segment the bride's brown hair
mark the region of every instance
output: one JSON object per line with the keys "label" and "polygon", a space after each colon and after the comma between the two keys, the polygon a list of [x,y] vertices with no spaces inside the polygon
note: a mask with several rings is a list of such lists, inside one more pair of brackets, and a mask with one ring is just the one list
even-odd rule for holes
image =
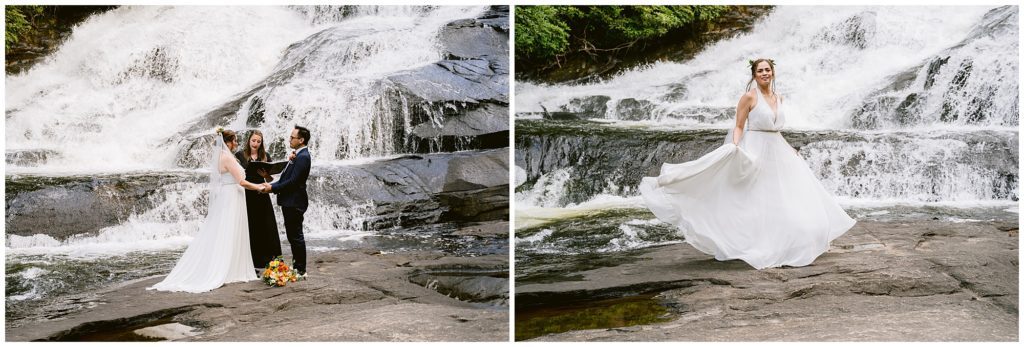
{"label": "bride's brown hair", "polygon": [[749,91],[756,77],[756,73],[757,65],[762,62],[767,62],[772,70],[772,78],[770,87],[770,91],[775,95],[775,80],[776,80],[774,60],[765,58],[760,58],[758,59],[749,61],[751,73],[751,77],[746,87],[746,90]]}
{"label": "bride's brown hair", "polygon": [[226,130],[222,128],[218,128],[217,133],[221,135],[225,143],[233,142],[236,138],[236,134],[234,131],[230,130]]}

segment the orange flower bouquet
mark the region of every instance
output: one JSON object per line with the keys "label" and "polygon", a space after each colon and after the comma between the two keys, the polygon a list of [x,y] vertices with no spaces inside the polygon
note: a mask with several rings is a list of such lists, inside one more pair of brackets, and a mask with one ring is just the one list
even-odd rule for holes
{"label": "orange flower bouquet", "polygon": [[268,264],[262,273],[261,280],[268,285],[275,287],[284,287],[289,282],[296,282],[299,278],[297,272],[286,264],[281,256],[278,256]]}

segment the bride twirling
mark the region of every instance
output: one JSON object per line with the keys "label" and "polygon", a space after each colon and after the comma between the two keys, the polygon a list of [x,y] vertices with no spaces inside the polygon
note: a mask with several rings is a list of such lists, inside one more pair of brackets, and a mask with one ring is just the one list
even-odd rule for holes
{"label": "bride twirling", "polygon": [[659,177],[644,177],[639,188],[647,207],[660,219],[677,226],[688,243],[719,260],[740,259],[758,269],[782,266],[806,266],[829,249],[830,242],[850,229],[855,223],[821,184],[803,160],[779,133],[786,120],[782,99],[774,93],[774,62],[767,59],[751,61],[751,82],[756,81],[758,86],[743,94],[737,107],[737,120],[724,145],[694,161],[678,164],[663,164]]}
{"label": "bride twirling", "polygon": [[154,289],[162,291],[182,291],[196,293],[208,291],[219,287],[226,283],[247,281],[257,279],[253,267],[250,249],[244,189],[258,190],[259,186],[247,181],[240,165],[231,153],[237,146],[235,132],[228,130],[219,130],[212,148],[210,160],[209,206],[208,213],[202,225],[184,253],[164,280],[147,289]]}

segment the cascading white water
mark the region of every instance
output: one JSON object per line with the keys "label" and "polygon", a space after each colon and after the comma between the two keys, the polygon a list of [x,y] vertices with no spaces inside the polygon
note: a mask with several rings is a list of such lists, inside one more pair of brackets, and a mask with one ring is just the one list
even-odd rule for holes
{"label": "cascading white water", "polygon": [[[294,124],[306,125],[313,132],[312,154],[319,165],[342,165],[395,154],[387,117],[377,106],[383,96],[382,80],[397,72],[412,69],[444,59],[436,38],[440,29],[450,21],[477,16],[485,7],[316,6],[312,7],[169,7],[125,6],[93,17],[78,26],[57,52],[40,65],[20,75],[7,77],[7,156],[36,152],[46,153],[45,160],[23,164],[7,163],[8,176],[118,175],[138,171],[200,175],[196,170],[176,167],[177,150],[166,146],[212,110],[255,88],[261,88],[242,104],[227,128],[243,130],[253,104],[258,98],[265,122],[260,125],[268,144],[288,138]],[[58,254],[87,257],[123,254],[130,251],[173,249],[186,244],[205,213],[205,185],[191,183],[166,183],[150,194],[160,199],[152,208],[136,212],[118,224],[104,228],[97,233],[58,240],[46,235],[7,236],[8,254]],[[358,235],[363,215],[373,208],[369,206],[315,206],[307,213],[305,224],[310,237],[336,237],[341,229]]]}
{"label": "cascading white water", "polygon": [[[391,110],[379,104],[389,102],[384,78],[397,72],[414,69],[443,59],[437,40],[438,32],[444,24],[457,19],[471,17],[481,12],[483,8],[440,7],[424,14],[422,8],[418,11],[368,12],[375,13],[346,19],[298,43],[288,53],[275,69],[275,74],[287,70],[290,76],[284,83],[274,83],[258,91],[243,104],[232,123],[237,128],[243,128],[252,110],[258,109],[265,121],[261,127],[269,143],[272,139],[283,143],[295,124],[307,126],[314,136],[311,148],[314,161],[322,162],[339,159],[379,157],[401,152],[395,145],[396,126],[393,120],[403,116],[388,114]],[[402,127],[411,128],[410,121],[406,115]]]}
{"label": "cascading white water", "polygon": [[159,170],[174,167],[175,151],[168,151],[164,140],[175,136],[204,115],[270,75],[289,69],[290,78],[265,88],[247,100],[229,127],[243,129],[254,99],[265,109],[265,122],[261,127],[269,140],[283,141],[295,123],[307,125],[314,135],[314,160],[335,159],[339,150],[345,159],[393,154],[388,124],[374,107],[381,97],[380,80],[392,73],[432,63],[443,58],[435,36],[446,22],[477,15],[483,7],[343,7],[333,6],[285,8],[267,7],[167,7],[127,6],[97,15],[77,27],[64,45],[44,63],[20,75],[7,77],[6,143],[8,152],[49,151],[52,158],[28,169],[9,167],[8,172],[90,173],[135,170]]}
{"label": "cascading white water", "polygon": [[[555,111],[582,112],[598,109],[611,124],[635,129],[680,130],[732,127],[735,105],[749,78],[748,60],[762,57],[775,59],[778,92],[785,96],[788,131],[824,134],[820,140],[813,139],[800,151],[826,187],[847,203],[920,203],[961,202],[966,204],[992,202],[1013,203],[1017,198],[1016,159],[1018,136],[1018,36],[1016,7],[778,7],[758,23],[751,33],[715,43],[687,62],[662,62],[630,70],[598,83],[579,85],[547,85],[516,83],[517,119],[535,119],[539,113]],[[545,173],[529,191],[517,194],[517,207],[553,207],[552,181],[564,186],[567,179],[563,171]],[[597,196],[593,200],[607,200],[608,196]]]}
{"label": "cascading white water", "polygon": [[[541,104],[550,111],[569,104],[572,99],[597,95],[611,96],[608,118],[615,118],[614,107],[618,100],[632,98],[651,101],[656,105],[649,119],[660,122],[684,116],[688,110],[697,107],[727,108],[730,116],[749,79],[748,60],[760,57],[771,57],[777,64],[777,89],[786,97],[791,116],[787,118],[787,126],[802,129],[833,129],[849,127],[848,114],[860,106],[864,99],[884,84],[887,78],[916,66],[965,39],[989,8],[973,7],[800,7],[780,6],[754,28],[752,33],[714,44],[691,60],[683,63],[663,62],[625,72],[604,82],[585,85],[540,85],[519,82],[516,88],[517,112],[542,112]],[[969,44],[985,48],[985,54],[975,54],[973,58],[986,60],[991,70],[983,75],[1004,90],[1015,90],[1016,79],[1003,77],[1016,75],[1016,42],[1006,42],[1007,36],[993,39],[979,39]],[[1016,118],[990,120],[993,125],[1015,126]],[[1001,105],[1015,104],[1015,92],[1000,96]]]}
{"label": "cascading white water", "polygon": [[31,169],[8,165],[7,172],[116,172],[130,170],[158,170],[172,167],[175,153],[159,147],[159,140],[173,135],[187,124],[267,75],[279,61],[287,46],[317,31],[297,11],[274,7],[173,7],[127,6],[96,15],[76,27],[67,41],[46,61],[26,72],[6,78],[6,151],[47,150],[54,151],[57,157]]}

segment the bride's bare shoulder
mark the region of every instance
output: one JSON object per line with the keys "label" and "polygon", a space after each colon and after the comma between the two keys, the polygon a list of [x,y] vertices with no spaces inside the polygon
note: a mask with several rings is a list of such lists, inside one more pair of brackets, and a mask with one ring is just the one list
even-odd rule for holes
{"label": "bride's bare shoulder", "polygon": [[221,163],[225,165],[234,162],[236,162],[234,155],[232,155],[229,151],[225,150],[221,151],[220,160]]}
{"label": "bride's bare shoulder", "polygon": [[756,102],[756,96],[754,93],[757,91],[754,89],[752,89],[742,94],[739,100],[740,105],[741,104],[752,105]]}

